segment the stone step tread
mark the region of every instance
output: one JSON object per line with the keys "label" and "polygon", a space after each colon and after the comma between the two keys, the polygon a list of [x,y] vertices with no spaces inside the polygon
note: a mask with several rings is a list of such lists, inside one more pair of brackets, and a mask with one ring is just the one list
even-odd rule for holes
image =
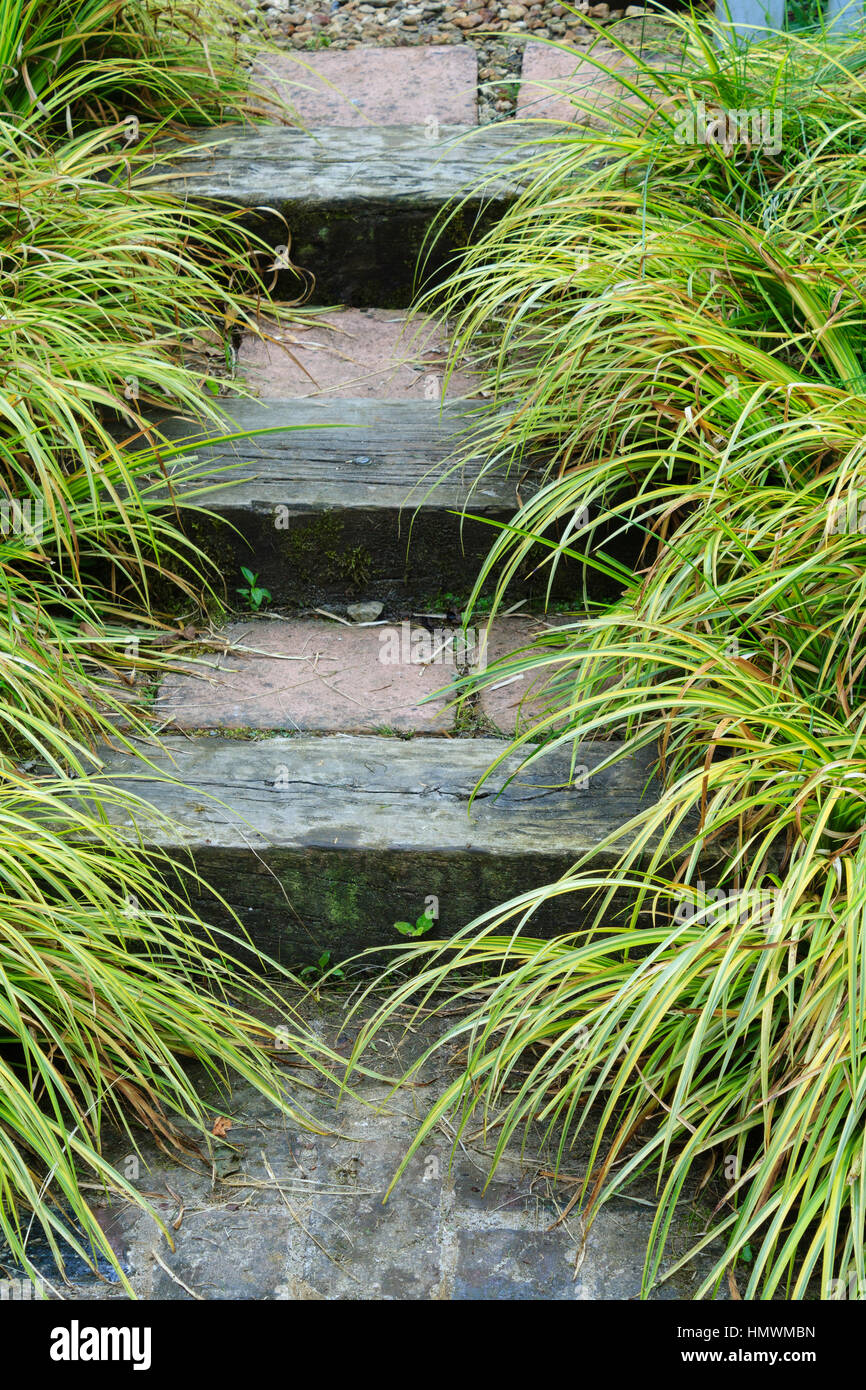
{"label": "stone step tread", "polygon": [[[445,622],[445,615],[417,615],[399,622],[377,621],[364,626],[318,618],[259,617],[232,623],[214,636],[209,649],[164,677],[152,710],[159,725],[181,730],[237,730],[362,733],[389,730],[405,733],[442,734],[455,733],[469,710],[445,693],[455,679],[519,651],[544,629],[579,620],[580,614],[556,614],[549,618],[516,616],[462,628]],[[478,698],[482,714],[501,732],[509,735],[545,713],[543,678],[529,674],[483,689]],[[546,666],[542,676],[549,679],[553,668]]]}
{"label": "stone step tread", "polygon": [[[516,110],[517,119],[529,118],[566,123],[576,122],[600,125],[615,106],[624,103],[639,111],[648,109],[638,96],[627,89],[619,79],[602,70],[598,64],[622,73],[625,82],[647,90],[647,79],[639,72],[632,56],[609,45],[596,47],[591,55],[562,46],[530,41],[525,45]],[[643,50],[642,59],[651,66],[663,67],[671,63],[671,57]]]}
{"label": "stone step tread", "polygon": [[246,333],[238,349],[238,374],[262,398],[294,398],[299,397],[434,401],[477,395],[480,379],[461,363],[444,380],[449,344],[447,327],[425,314],[410,315],[405,311],[370,308],[322,312],[316,320],[278,324],[265,318],[258,323],[259,334]]}
{"label": "stone step tread", "polygon": [[282,53],[262,55],[256,63],[256,76],[291,108],[305,128],[325,124],[343,126],[414,124],[429,128],[440,122],[471,125],[477,121],[478,64],[475,49],[469,46],[428,46],[393,48],[369,46],[348,50],[327,50],[302,54]]}
{"label": "stone step tread", "polygon": [[[154,717],[176,729],[243,729],[362,733],[391,729],[402,732],[446,733],[454,729],[455,713],[444,696],[430,699],[455,677],[454,644],[428,665],[392,660],[394,642],[399,659],[401,630],[392,625],[350,626],[322,619],[264,619],[230,624],[216,639],[225,643],[224,652],[208,652],[187,665],[187,673],[172,672],[164,678],[154,705]],[[417,632],[432,645],[434,636],[421,627]]]}
{"label": "stone step tread", "polygon": [[[658,1199],[650,1173],[599,1209],[587,1235],[575,1211],[559,1222],[568,1199],[592,1165],[591,1133],[581,1132],[563,1155],[556,1152],[558,1135],[536,1122],[507,1144],[494,1177],[487,1181],[500,1132],[498,1126],[466,1128],[462,1144],[454,1147],[447,1131],[435,1126],[383,1203],[423,1115],[448,1090],[460,1061],[445,1049],[423,1059],[455,1022],[453,1001],[440,1017],[429,999],[407,1027],[398,1019],[377,1040],[391,1076],[417,1065],[413,1088],[394,1093],[391,1084],[356,1073],[334,1112],[339,1079],[302,1092],[303,1106],[322,1124],[322,1135],[298,1129],[242,1078],[232,1074],[230,1095],[199,1061],[188,1064],[203,1101],[231,1119],[230,1144],[218,1166],[174,1154],[147,1134],[139,1138],[140,1171],[164,1224],[176,1223],[170,1248],[151,1214],[131,1211],[112,1226],[137,1298],[188,1301],[196,1297],[227,1300],[559,1300],[636,1299]],[[336,1053],[347,1057],[370,1011],[347,1020],[345,994],[327,987],[313,995],[287,988],[286,1001]],[[722,1250],[714,1245],[650,1298],[693,1298],[696,1272],[703,1278]],[[117,1288],[91,1277],[71,1259],[69,1277],[79,1288],[63,1290],[67,1298],[108,1299]],[[692,1206],[686,1201],[675,1219],[669,1264],[697,1241]],[[276,1012],[246,998],[243,1006],[269,1026],[277,1052],[286,1055],[286,1025]],[[130,1138],[119,1129],[106,1134],[106,1158],[128,1174]],[[27,1253],[54,1283],[59,1283],[47,1243],[35,1232]],[[289,1094],[296,1095],[294,1068],[287,1068]],[[311,941],[305,963],[313,964],[320,953]],[[175,1220],[181,1203],[188,1217]]]}

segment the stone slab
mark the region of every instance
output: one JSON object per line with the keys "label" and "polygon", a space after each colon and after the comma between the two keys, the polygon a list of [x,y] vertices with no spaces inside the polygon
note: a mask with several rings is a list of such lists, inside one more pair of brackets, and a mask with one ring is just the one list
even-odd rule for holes
{"label": "stone slab", "polygon": [[[530,42],[525,45],[516,114],[518,119],[531,117],[560,122],[594,123],[620,99],[636,101],[616,79],[606,74],[582,52],[555,45],[538,42]],[[608,66],[634,73],[634,67],[617,49],[595,50],[594,58]]]}
{"label": "stone slab", "polygon": [[[215,1175],[207,1156],[176,1161],[151,1138],[134,1129],[137,1153],[128,1134],[106,1134],[105,1153],[150,1199],[171,1233],[173,1249],[152,1218],[124,1200],[114,1202],[117,1250],[139,1300],[315,1301],[320,1300],[431,1301],[625,1300],[637,1298],[657,1193],[650,1176],[630,1186],[631,1199],[615,1199],[600,1210],[586,1238],[577,1209],[554,1227],[589,1163],[589,1133],[564,1151],[559,1180],[553,1177],[558,1136],[535,1124],[508,1143],[492,1183],[484,1190],[499,1130],[470,1126],[454,1149],[449,1127],[436,1128],[420,1147],[386,1201],[382,1200],[425,1112],[457,1076],[460,1059],[444,1050],[422,1065],[413,1088],[392,1092],[391,1086],[356,1074],[338,1109],[330,1082],[317,1093],[300,1093],[323,1132],[310,1133],[235,1075],[228,1090],[218,1086],[197,1061],[189,1064],[204,1101],[231,1119],[230,1148],[222,1148]],[[402,1014],[378,1036],[385,1072],[397,1077],[456,1020],[423,1014],[412,1021]],[[344,993],[327,985],[315,1000],[295,989],[289,1000],[325,1041],[346,1056],[362,1019],[343,1032]],[[58,1295],[71,1301],[125,1299],[121,1285],[91,1279],[78,1263],[67,1270],[71,1285],[60,1285],[49,1252],[30,1251]],[[674,1221],[666,1269],[698,1241],[712,1198],[685,1191]],[[649,1294],[652,1299],[689,1299],[721,1251],[717,1245]],[[287,1094],[298,1092],[292,1068],[288,1069]]]}
{"label": "stone slab", "polygon": [[445,686],[454,670],[443,665],[396,662],[388,659],[399,647],[388,640],[396,631],[388,626],[350,627],[325,621],[264,619],[229,626],[223,634],[227,650],[222,654],[201,656],[188,674],[174,673],[165,676],[156,702],[155,715],[179,729],[246,729],[360,733],[387,730],[402,732],[445,733],[452,727],[454,716],[443,696],[424,705],[420,702]]}
{"label": "stone slab", "polygon": [[458,1259],[452,1296],[455,1301],[497,1301],[574,1300],[579,1296],[572,1281],[575,1258],[574,1242],[564,1230],[548,1232],[501,1230],[470,1230],[458,1232]]}
{"label": "stone slab", "polygon": [[[562,707],[562,689],[557,694],[547,688],[563,665],[557,659],[556,645],[554,641],[546,644],[548,659],[544,668],[539,671],[516,674],[503,670],[501,677],[491,673],[491,683],[480,690],[478,696],[482,712],[498,732],[510,737],[538,725]],[[519,662],[523,653],[541,634],[576,624],[585,616],[580,612],[549,612],[544,615],[499,617],[485,627],[478,627],[478,649],[484,652],[486,666],[513,657]],[[607,724],[590,736],[605,739],[625,737],[625,729]],[[545,733],[555,732],[564,719],[558,719],[545,726]],[[574,634],[564,635],[561,643],[574,650]]]}
{"label": "stone slab", "polygon": [[264,320],[260,326],[263,336],[245,335],[239,348],[238,365],[243,378],[263,398],[313,397],[436,401],[475,394],[479,379],[467,370],[456,369],[445,382],[448,339],[443,327],[424,314],[411,319],[404,310],[349,309],[325,314],[314,324],[276,324]]}
{"label": "stone slab", "polygon": [[411,125],[434,129],[437,124],[471,125],[477,122],[477,61],[474,48],[468,45],[380,48],[366,45],[350,50],[270,54],[262,56],[256,64],[257,71],[281,99],[289,104],[303,126]]}

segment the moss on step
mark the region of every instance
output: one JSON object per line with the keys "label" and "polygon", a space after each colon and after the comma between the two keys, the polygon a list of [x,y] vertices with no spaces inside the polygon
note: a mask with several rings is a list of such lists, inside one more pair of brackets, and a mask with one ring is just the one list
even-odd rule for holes
{"label": "moss on step", "polygon": [[278,551],[300,583],[308,584],[315,579],[331,582],[344,582],[358,588],[367,582],[372,568],[372,555],[363,545],[345,545],[343,520],[333,512],[325,512],[301,525],[296,524],[285,531],[275,531]]}
{"label": "moss on step", "polygon": [[248,741],[255,742],[278,738],[289,738],[297,735],[299,731],[295,728],[285,728],[261,729],[247,726],[239,727],[219,725],[210,727],[205,726],[183,730],[185,735],[191,738],[219,738],[242,742]]}

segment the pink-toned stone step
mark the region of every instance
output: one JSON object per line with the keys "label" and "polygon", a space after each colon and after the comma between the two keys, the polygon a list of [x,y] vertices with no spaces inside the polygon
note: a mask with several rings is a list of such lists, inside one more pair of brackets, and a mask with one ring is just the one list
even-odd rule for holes
{"label": "pink-toned stone step", "polygon": [[[540,673],[528,673],[501,677],[480,692],[480,709],[500,733],[510,736],[523,731],[543,718],[550,698],[544,691],[544,687],[556,670],[555,664],[550,664]],[[540,632],[578,621],[581,615],[551,614],[542,617],[516,616],[495,619],[487,630],[486,647],[486,662],[487,666],[527,647]]]}
{"label": "pink-toned stone step", "polygon": [[477,61],[474,48],[468,45],[389,48],[360,47],[350,50],[268,55],[256,65],[276,94],[290,105],[304,127],[382,125],[408,125],[422,127],[430,139],[437,140],[439,124],[467,126],[477,124]]}
{"label": "pink-toned stone step", "polygon": [[405,310],[345,309],[323,314],[316,324],[278,325],[264,321],[261,326],[263,337],[246,334],[239,349],[238,364],[242,377],[264,398],[314,397],[318,396],[401,400],[453,398],[476,394],[479,384],[477,377],[466,369],[455,370],[446,382],[447,338],[444,328],[426,315],[410,319]]}
{"label": "pink-toned stone step", "polygon": [[[229,625],[220,636],[220,649],[208,652],[164,679],[153,710],[157,719],[176,729],[218,729],[336,733],[374,733],[389,729],[399,733],[448,734],[454,730],[457,710],[443,692],[459,674],[521,652],[541,632],[574,623],[580,614],[500,617],[487,627],[480,623],[465,634],[437,619],[355,624],[315,619],[257,618]],[[498,733],[511,737],[543,718],[549,698],[543,687],[557,669],[554,648],[552,662],[542,672],[503,676],[479,692],[480,710]]]}
{"label": "pink-toned stone step", "polygon": [[347,626],[341,623],[308,619],[286,620],[261,618],[229,625],[223,634],[225,651],[203,655],[188,671],[170,674],[164,679],[156,701],[155,715],[175,729],[239,729],[314,732],[370,733],[392,730],[402,733],[445,734],[454,726],[454,714],[444,697],[421,703],[451,682],[458,670],[449,633],[429,633],[422,627],[377,624]]}
{"label": "pink-toned stone step", "polygon": [[530,42],[525,45],[516,112],[518,119],[530,117],[569,123],[595,124],[618,101],[639,104],[639,99],[629,94],[619,81],[601,70],[597,64],[621,70],[633,80],[636,67],[617,49],[595,49],[592,62],[584,52],[539,42]]}

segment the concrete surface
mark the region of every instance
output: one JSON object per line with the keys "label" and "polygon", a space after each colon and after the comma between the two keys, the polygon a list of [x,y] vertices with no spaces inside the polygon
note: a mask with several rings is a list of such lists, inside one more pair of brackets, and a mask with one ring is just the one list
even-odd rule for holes
{"label": "concrete surface", "polygon": [[467,47],[380,48],[367,46],[355,50],[269,54],[258,60],[257,69],[280,98],[288,103],[304,126],[412,125],[433,130],[437,123],[469,125],[477,123],[477,61],[474,49]]}
{"label": "concrete surface", "polygon": [[324,314],[316,325],[261,325],[265,337],[244,336],[239,350],[238,364],[241,375],[264,398],[323,396],[330,398],[426,399],[436,400],[474,394],[478,387],[477,377],[466,371],[454,371],[445,383],[446,336],[441,326],[422,314],[410,322],[406,310],[350,309]]}
{"label": "concrete surface", "polygon": [[[328,1134],[308,1133],[240,1082],[229,1097],[218,1095],[200,1072],[201,1092],[232,1124],[215,1160],[173,1162],[146,1139],[136,1154],[127,1138],[117,1138],[108,1151],[148,1196],[172,1234],[173,1250],[153,1219],[126,1202],[103,1205],[101,1218],[138,1298],[168,1300],[392,1300],[567,1301],[635,1299],[639,1294],[643,1259],[656,1200],[650,1183],[603,1207],[587,1233],[576,1209],[558,1224],[583,1172],[581,1145],[567,1153],[556,1178],[550,1147],[539,1132],[531,1132],[525,1152],[510,1145],[490,1184],[486,1185],[496,1126],[483,1135],[479,1116],[455,1145],[453,1124],[446,1119],[432,1132],[385,1203],[384,1194],[428,1104],[458,1075],[459,1059],[444,1052],[425,1065],[414,1088],[391,1093],[388,1085],[366,1080],[335,1113],[331,1095],[313,1095],[308,1108]],[[382,1034],[368,1062],[395,1077],[445,1026],[428,1018],[404,1031],[408,1016]],[[98,1280],[73,1267],[74,1282],[64,1286],[47,1261],[44,1269],[58,1296],[73,1300],[127,1298],[115,1277]],[[348,990],[342,986],[303,1007],[321,1034],[347,1055],[353,1034],[339,1032],[337,1017]],[[685,1199],[671,1241],[671,1263],[699,1237],[699,1218]],[[687,1299],[708,1263],[705,1255],[696,1269],[678,1275],[650,1296],[665,1299]],[[288,1086],[297,1101],[302,1097],[297,1072],[289,1072]]]}
{"label": "concrete surface", "polygon": [[[227,647],[225,654],[203,654],[188,674],[170,674],[163,680],[154,712],[178,729],[213,728],[363,733],[386,728],[401,732],[445,733],[453,726],[454,714],[443,697],[421,703],[449,683],[456,673],[451,634],[445,635],[437,645],[451,644],[428,663],[383,660],[393,651],[402,655],[401,631],[391,625],[347,626],[339,622],[268,619],[230,625],[223,634]],[[419,655],[434,657],[432,637],[419,628]]]}

